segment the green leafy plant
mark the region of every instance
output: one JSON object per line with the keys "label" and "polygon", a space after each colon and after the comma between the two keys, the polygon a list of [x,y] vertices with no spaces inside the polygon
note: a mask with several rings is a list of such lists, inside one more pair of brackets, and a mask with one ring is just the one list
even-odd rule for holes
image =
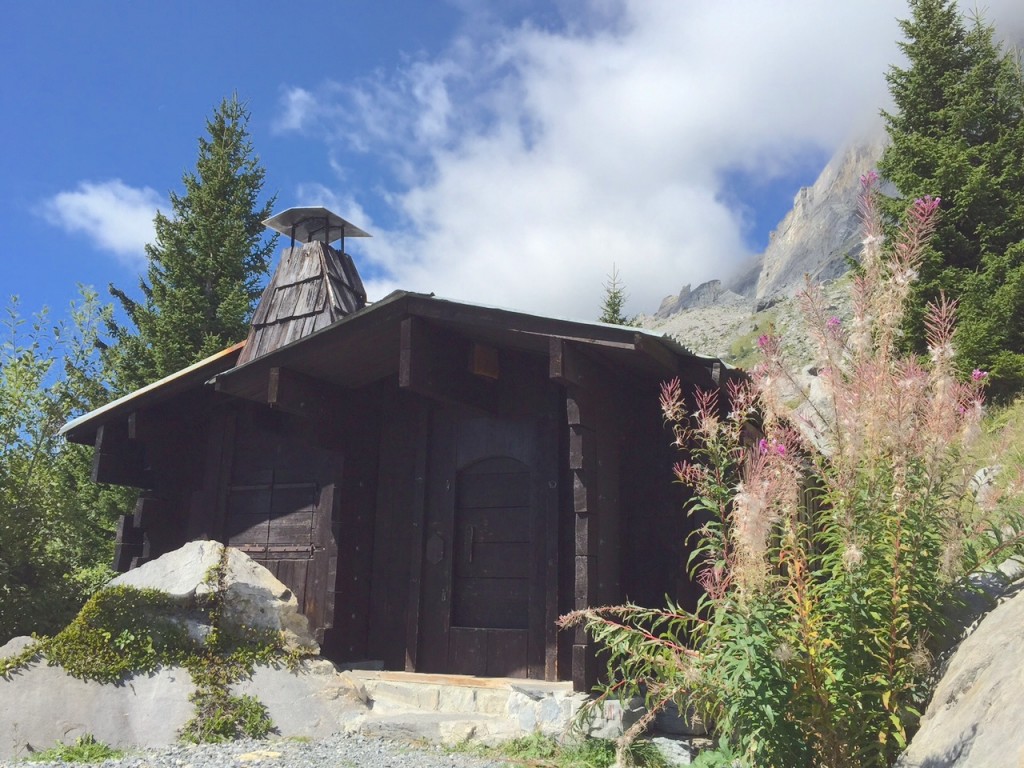
{"label": "green leafy plant", "polygon": [[243,737],[262,738],[275,730],[265,706],[252,696],[234,696],[229,686],[251,676],[256,664],[282,664],[293,669],[300,659],[299,651],[285,651],[279,631],[235,625],[223,619],[223,598],[228,551],[225,546],[220,559],[205,578],[213,587],[193,617],[210,629],[202,640],[194,639],[176,618],[181,610],[170,596],[157,590],[120,586],[106,587],[95,594],[65,629],[53,637],[42,637],[15,656],[0,660],[0,676],[8,677],[41,656],[76,677],[117,684],[133,674],[150,672],[167,665],[184,666],[190,673],[195,689],[190,698],[196,714],[182,729],[181,738],[189,742],[224,741]]}
{"label": "green leafy plant", "polygon": [[610,696],[645,695],[649,711],[619,743],[622,750],[670,701],[701,714],[718,729],[722,754],[734,753],[741,764],[761,766],[883,766],[891,763],[915,728],[928,695],[933,663],[929,642],[947,632],[946,611],[967,586],[969,575],[1024,550],[1024,527],[1019,504],[976,501],[969,487],[973,473],[965,448],[979,431],[985,371],[960,376],[954,368],[954,305],[943,299],[927,314],[929,361],[903,357],[896,351],[904,309],[914,275],[933,228],[940,201],[925,197],[914,203],[892,247],[884,253],[871,173],[864,181],[865,244],[861,272],[853,283],[854,318],[849,328],[831,314],[819,291],[809,286],[800,301],[817,349],[824,396],[814,398],[789,371],[779,338],[766,335],[758,339],[763,361],[752,371],[752,382],[719,391],[684,393],[678,379],[663,386],[662,407],[684,457],[676,466],[676,478],[694,491],[688,510],[699,526],[691,540],[691,565],[705,592],[696,611],[621,606],[583,610],[563,618],[563,626],[584,624],[607,655],[607,679],[595,704]]}
{"label": "green leafy plant", "polygon": [[105,564],[113,558],[114,520],[130,504],[128,492],[91,483],[91,450],[84,446],[70,445],[56,435],[64,421],[107,400],[105,378],[96,348],[100,328],[112,310],[100,305],[94,292],[83,289],[81,299],[70,306],[70,321],[52,323],[45,311],[29,319],[21,314],[17,301],[12,298],[0,327],[0,644],[16,635],[56,632],[70,621],[91,593],[113,575]]}
{"label": "green leafy plant", "polygon": [[151,589],[142,590],[123,586],[113,586],[102,589],[90,599],[71,623],[57,635],[39,640],[37,650],[44,655],[49,665],[58,665],[74,676],[106,683],[117,683],[130,674],[151,672],[163,665],[180,664],[197,652],[197,646],[184,628],[169,617],[175,605],[167,594]]}
{"label": "green leafy plant", "polygon": [[116,749],[97,741],[91,734],[85,734],[76,739],[73,745],[59,744],[49,749],[35,753],[27,758],[28,762],[90,763],[98,763],[108,760],[115,760],[124,757],[127,753],[122,750]]}

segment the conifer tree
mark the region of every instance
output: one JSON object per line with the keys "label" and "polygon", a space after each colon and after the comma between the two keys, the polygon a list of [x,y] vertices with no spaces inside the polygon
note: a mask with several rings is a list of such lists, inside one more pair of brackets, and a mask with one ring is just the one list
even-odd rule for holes
{"label": "conifer tree", "polygon": [[604,285],[605,295],[602,305],[602,311],[598,321],[605,323],[630,326],[638,325],[636,318],[624,315],[623,311],[625,303],[628,297],[623,284],[620,279],[617,269],[613,263],[612,271]]}
{"label": "conifer tree", "polygon": [[910,0],[911,17],[900,22],[906,39],[899,45],[908,58],[908,67],[892,67],[887,76],[896,109],[884,114],[890,139],[879,169],[895,185],[903,199],[891,203],[890,211],[906,208],[906,201],[932,194],[942,198],[942,213],[931,248],[927,251],[905,324],[908,346],[923,352],[925,304],[942,294],[960,301],[957,346],[960,368],[989,370],[992,393],[1005,398],[1024,387],[1024,260],[1024,88],[1019,59],[996,43],[993,29],[978,18],[966,24],[952,0]]}
{"label": "conifer tree", "polygon": [[115,343],[106,354],[120,392],[130,391],[176,371],[245,338],[251,313],[259,295],[277,237],[265,240],[261,221],[271,214],[274,197],[261,206],[258,201],[266,174],[253,150],[247,128],[250,114],[236,96],[223,100],[206,123],[206,136],[199,138],[199,152],[195,170],[183,174],[184,194],[170,193],[172,216],[158,212],[155,219],[156,240],[146,247],[149,268],[140,283],[142,298],[139,302],[114,286],[110,287],[136,331],[112,323],[110,330]]}

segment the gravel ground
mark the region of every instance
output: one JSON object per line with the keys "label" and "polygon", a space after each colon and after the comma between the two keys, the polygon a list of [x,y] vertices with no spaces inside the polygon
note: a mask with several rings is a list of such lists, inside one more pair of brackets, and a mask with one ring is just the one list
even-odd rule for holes
{"label": "gravel ground", "polygon": [[[123,758],[91,764],[111,768],[487,768],[511,765],[504,761],[478,758],[462,754],[451,754],[440,748],[359,736],[336,735],[326,739],[306,742],[297,740],[239,741],[216,745],[174,745],[163,748],[134,752]],[[17,766],[24,768],[35,766],[83,765],[59,762],[28,763],[23,761],[0,762],[0,766]]]}

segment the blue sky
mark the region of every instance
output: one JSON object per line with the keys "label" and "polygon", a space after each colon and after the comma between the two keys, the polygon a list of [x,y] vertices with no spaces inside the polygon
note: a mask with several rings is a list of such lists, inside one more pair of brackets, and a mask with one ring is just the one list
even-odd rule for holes
{"label": "blue sky", "polygon": [[[0,258],[0,297],[18,293],[26,313],[49,304],[58,314],[74,296],[76,283],[135,289],[154,213],[193,165],[204,119],[222,98],[236,91],[250,106],[252,140],[266,168],[266,191],[278,193],[278,208],[325,203],[375,236],[349,246],[374,299],[397,287],[544,313],[588,318],[596,314],[605,278],[615,263],[631,295],[630,312],[650,311],[683,284],[723,276],[762,247],[800,185],[812,182],[832,151],[869,126],[886,99],[883,72],[896,57],[897,17],[906,13],[900,0],[829,4],[818,0],[691,2],[684,0],[347,0],[335,2],[7,2],[0,41],[5,63],[0,103],[0,214],[5,243]],[[986,14],[1011,36],[1023,28],[1024,8],[1017,0],[993,0]]]}

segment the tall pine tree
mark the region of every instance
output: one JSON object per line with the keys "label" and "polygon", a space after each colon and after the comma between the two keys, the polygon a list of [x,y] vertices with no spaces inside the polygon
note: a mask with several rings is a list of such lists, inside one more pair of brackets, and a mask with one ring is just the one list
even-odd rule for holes
{"label": "tall pine tree", "polygon": [[887,76],[896,109],[884,115],[890,140],[879,167],[883,175],[894,183],[903,199],[892,203],[891,211],[904,210],[907,200],[930,194],[942,197],[942,212],[937,230],[920,272],[906,326],[908,343],[924,351],[924,306],[942,293],[959,300],[958,358],[961,368],[989,370],[995,395],[1005,398],[1024,388],[1024,126],[1024,84],[1018,57],[995,42],[993,29],[977,19],[966,25],[953,0],[910,0],[911,18],[900,22],[906,39],[899,44],[908,59],[908,67],[892,67]]}
{"label": "tall pine tree", "polygon": [[106,356],[114,372],[117,388],[122,394],[154,381],[245,338],[253,306],[258,299],[277,236],[265,240],[261,221],[270,215],[275,198],[258,207],[265,172],[253,150],[247,129],[250,114],[236,96],[223,100],[206,123],[206,137],[200,137],[196,170],[183,174],[184,194],[169,193],[173,212],[170,218],[158,212],[155,219],[156,241],[146,247],[149,268],[140,283],[143,298],[139,302],[114,286],[110,287],[135,329],[114,324],[110,328],[114,341]]}

